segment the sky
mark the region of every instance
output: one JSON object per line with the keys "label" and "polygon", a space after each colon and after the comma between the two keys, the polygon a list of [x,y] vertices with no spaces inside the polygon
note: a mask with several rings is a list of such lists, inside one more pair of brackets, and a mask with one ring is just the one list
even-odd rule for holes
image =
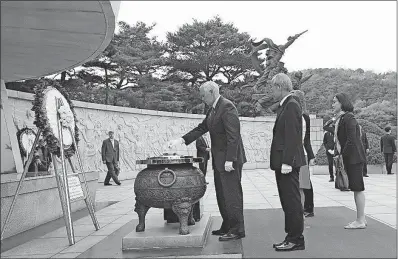
{"label": "sky", "polygon": [[254,39],[271,38],[277,45],[286,43],[287,38],[305,30],[309,31],[292,44],[286,51],[281,61],[285,62],[285,67],[290,71],[314,68],[342,68],[355,69],[360,68],[380,73],[396,71],[397,57],[397,3],[392,1],[271,1],[122,1],[117,19],[133,25],[138,21],[142,21],[148,24],[157,23],[150,36],[156,36],[158,40],[165,41],[167,32],[174,32],[185,23],[192,23],[193,18],[204,22],[218,14],[226,22],[231,22],[242,32],[248,32]]}

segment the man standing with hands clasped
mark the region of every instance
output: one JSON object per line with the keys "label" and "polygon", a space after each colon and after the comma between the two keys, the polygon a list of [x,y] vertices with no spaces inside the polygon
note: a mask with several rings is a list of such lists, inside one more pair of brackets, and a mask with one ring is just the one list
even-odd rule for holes
{"label": "man standing with hands clasped", "polygon": [[243,195],[241,183],[242,170],[243,164],[247,161],[240,133],[240,123],[237,110],[233,103],[219,95],[219,87],[215,82],[209,81],[201,85],[200,90],[200,96],[203,102],[211,107],[207,113],[205,119],[195,128],[180,138],[169,142],[167,147],[171,148],[176,145],[184,143],[188,145],[209,131],[211,140],[212,163],[214,171],[214,178],[217,201],[219,209],[223,222],[220,229],[212,231],[212,235],[219,235],[219,241],[228,241],[245,237],[245,232],[243,210]]}
{"label": "man standing with hands clasped", "polygon": [[118,179],[119,171],[120,173],[119,164],[119,143],[118,141],[114,139],[114,133],[113,131],[109,131],[108,136],[109,134],[109,138],[103,141],[101,152],[102,156],[102,160],[104,164],[106,164],[108,171],[104,181],[104,185],[111,185],[109,182],[111,178],[112,178],[117,185],[121,185],[121,183]]}
{"label": "man standing with hands clasped", "polygon": [[305,250],[304,236],[302,235],[304,226],[303,209],[301,202],[299,187],[299,175],[300,167],[306,164],[302,139],[302,111],[300,106],[296,100],[291,96],[292,86],[290,78],[286,74],[280,73],[272,77],[272,93],[275,100],[280,100],[280,109],[278,109],[277,117],[274,125],[270,159],[270,168],[275,171],[276,181],[282,208],[285,214],[285,232],[288,234],[282,242],[272,245],[278,251],[282,251]]}

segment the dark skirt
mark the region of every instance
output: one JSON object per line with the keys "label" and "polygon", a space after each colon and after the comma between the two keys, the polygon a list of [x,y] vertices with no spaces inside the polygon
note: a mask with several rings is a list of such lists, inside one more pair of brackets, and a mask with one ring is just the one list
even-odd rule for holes
{"label": "dark skirt", "polygon": [[344,163],[345,169],[348,177],[349,183],[349,188],[351,191],[358,192],[363,191],[365,190],[363,176],[363,163],[351,164]]}

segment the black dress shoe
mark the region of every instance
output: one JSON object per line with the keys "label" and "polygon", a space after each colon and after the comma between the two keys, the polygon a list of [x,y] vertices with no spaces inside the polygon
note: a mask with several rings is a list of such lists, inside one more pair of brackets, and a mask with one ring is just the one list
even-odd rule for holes
{"label": "black dress shoe", "polygon": [[287,242],[285,240],[279,243],[275,243],[273,244],[273,248],[275,248],[284,244],[285,243]]}
{"label": "black dress shoe", "polygon": [[314,217],[314,212],[304,212],[304,217]]}
{"label": "black dress shoe", "polygon": [[221,230],[213,230],[212,233],[212,235],[215,235],[222,236],[228,233]]}
{"label": "black dress shoe", "polygon": [[104,187],[105,186],[113,185],[111,183],[104,183]]}
{"label": "black dress shoe", "polygon": [[331,178],[329,181],[330,182],[334,182],[334,179]]}
{"label": "black dress shoe", "polygon": [[289,242],[285,242],[285,243],[279,246],[276,246],[275,249],[277,251],[289,251],[300,250],[304,250],[305,248],[304,242],[303,244],[297,244]]}
{"label": "black dress shoe", "polygon": [[363,175],[363,177],[370,177],[367,175]]}
{"label": "black dress shoe", "polygon": [[116,184],[120,186],[121,184],[121,182],[119,182]]}
{"label": "black dress shoe", "polygon": [[227,241],[240,239],[245,237],[245,234],[238,234],[228,233],[219,237],[219,241]]}

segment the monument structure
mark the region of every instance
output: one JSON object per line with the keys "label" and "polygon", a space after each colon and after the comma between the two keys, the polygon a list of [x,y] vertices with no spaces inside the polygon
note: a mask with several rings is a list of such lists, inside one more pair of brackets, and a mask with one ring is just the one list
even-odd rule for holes
{"label": "monument structure", "polygon": [[[281,60],[287,49],[302,35],[308,31],[307,30],[292,36],[288,36],[286,44],[277,45],[269,38],[265,38],[257,42],[251,40],[252,49],[249,55],[245,55],[251,59],[254,68],[260,75],[260,77],[252,87],[256,94],[253,94],[252,98],[255,103],[255,109],[257,114],[261,115],[272,114],[277,104],[270,93],[269,81],[277,74],[282,73],[288,74],[288,70],[284,66],[285,64]],[[294,90],[300,90],[302,84],[309,79],[312,75],[304,76],[300,71],[295,73],[291,78],[293,85]],[[265,69],[258,57],[259,53],[258,52],[265,49],[266,49]],[[241,47],[233,51],[243,51]]]}
{"label": "monument structure", "polygon": [[[52,198],[57,192],[55,186],[56,179],[55,175],[38,180],[32,179],[26,182],[25,190],[18,198],[19,202],[15,202],[15,198],[20,190],[24,174],[26,175],[26,164],[32,156],[32,148],[35,144],[29,142],[29,136],[35,136],[36,144],[40,135],[40,126],[35,134],[31,132],[23,137],[26,149],[21,153],[18,143],[16,131],[7,93],[5,83],[20,80],[32,79],[58,73],[78,66],[98,56],[109,44],[113,36],[120,4],[120,1],[77,1],[72,3],[64,1],[1,1],[1,22],[1,122],[2,126],[1,139],[1,188],[8,191],[2,192],[1,201],[1,218],[2,238],[6,238],[59,217],[62,213],[62,209],[74,210],[81,209],[83,204],[77,205],[73,208],[61,208],[59,201]],[[89,177],[88,185],[94,186],[98,178],[98,173],[92,172]],[[93,197],[94,203],[95,189],[90,188],[89,196]],[[60,116],[63,111],[54,109],[53,114]],[[64,181],[64,189],[68,182]],[[9,225],[4,224],[9,220]]]}

